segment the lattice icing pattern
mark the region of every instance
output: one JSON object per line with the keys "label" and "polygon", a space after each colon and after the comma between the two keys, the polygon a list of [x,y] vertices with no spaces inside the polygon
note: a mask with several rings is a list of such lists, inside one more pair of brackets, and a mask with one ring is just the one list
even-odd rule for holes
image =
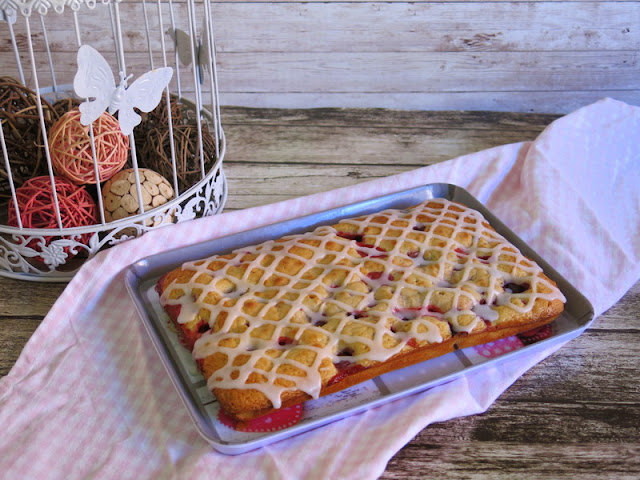
{"label": "lattice icing pattern", "polygon": [[441,198],[404,210],[390,210],[343,221],[335,225],[319,227],[314,232],[290,236],[183,265],[185,272],[165,289],[160,299],[166,310],[174,309],[179,324],[193,334],[193,355],[198,362],[206,358],[213,362],[215,371],[208,379],[209,388],[259,390],[278,408],[284,392],[302,391],[316,398],[324,384],[337,378],[341,365],[363,368],[398,354],[443,341],[462,332],[480,332],[520,314],[530,313],[538,301],[566,300],[556,286],[542,274],[542,269],[492,229],[479,212]]}

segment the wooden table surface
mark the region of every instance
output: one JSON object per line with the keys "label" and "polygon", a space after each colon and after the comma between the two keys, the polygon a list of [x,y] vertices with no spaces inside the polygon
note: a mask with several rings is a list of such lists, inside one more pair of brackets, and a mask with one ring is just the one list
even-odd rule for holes
{"label": "wooden table surface", "polygon": [[[381,479],[427,478],[448,479],[640,479],[640,384],[638,380],[640,352],[640,281],[612,308],[594,321],[585,333],[526,373],[483,414],[429,425],[391,459]],[[250,109],[226,107],[222,115],[228,146],[225,167],[229,189],[226,210],[240,209],[375,179],[498,145],[532,139],[557,116],[551,115],[474,112],[417,112],[339,109],[293,110]],[[0,375],[7,375],[31,335],[66,285],[28,282],[0,277]]]}

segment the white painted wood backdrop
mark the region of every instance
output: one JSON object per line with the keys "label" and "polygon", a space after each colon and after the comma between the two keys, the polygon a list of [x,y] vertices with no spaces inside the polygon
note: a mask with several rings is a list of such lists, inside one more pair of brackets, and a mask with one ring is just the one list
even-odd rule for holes
{"label": "white painted wood backdrop", "polygon": [[[318,2],[282,1],[278,2],[229,0],[216,3],[213,8],[222,105],[297,108],[320,107],[382,107],[398,109],[449,110],[481,110],[564,113],[608,95],[635,105],[640,105],[640,1],[532,1],[528,2],[448,0],[433,2],[324,1]],[[75,71],[75,47],[71,16],[47,23],[49,41],[61,82]],[[148,63],[141,3],[122,0],[130,70]],[[84,41],[112,49],[107,29],[97,21],[83,24]],[[0,24],[0,66],[3,74],[13,74],[14,62],[6,30]],[[35,24],[36,54],[44,50],[39,24]],[[26,42],[17,24],[18,42],[25,56]],[[183,0],[175,0],[175,9],[184,9]],[[43,62],[38,71],[47,70]],[[150,1],[147,8],[156,8]]]}

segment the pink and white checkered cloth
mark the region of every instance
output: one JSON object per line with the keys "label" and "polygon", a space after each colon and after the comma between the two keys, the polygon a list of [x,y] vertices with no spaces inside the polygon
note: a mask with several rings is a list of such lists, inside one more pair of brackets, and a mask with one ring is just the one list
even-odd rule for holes
{"label": "pink and white checkered cloth", "polygon": [[313,212],[432,182],[449,182],[468,189],[590,299],[598,315],[616,302],[640,277],[640,109],[607,98],[555,121],[535,141],[503,146],[358,186],[184,223],[160,229],[99,254],[79,271],[31,338],[11,372],[0,380],[0,471],[5,479],[145,478],[288,479],[373,479],[382,473],[388,460],[422,429],[433,422],[484,411],[518,377],[552,351],[508,362],[418,394],[239,456],[226,456],[215,451],[199,436],[148,339],[123,284],[123,269],[138,259],[154,253]]}

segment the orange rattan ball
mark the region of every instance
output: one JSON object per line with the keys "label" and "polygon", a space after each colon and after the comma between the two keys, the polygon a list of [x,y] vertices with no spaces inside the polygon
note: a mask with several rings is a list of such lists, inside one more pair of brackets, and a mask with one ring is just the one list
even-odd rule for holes
{"label": "orange rattan ball", "polygon": [[[57,175],[62,175],[77,184],[97,184],[95,174],[89,127],[80,123],[81,112],[75,108],[61,117],[51,128],[48,139],[53,168]],[[129,138],[122,133],[117,119],[106,112],[93,122],[94,143],[100,182],[107,180],[121,169],[128,160]]]}
{"label": "orange rattan ball", "polygon": [[[16,196],[23,228],[31,228],[54,229],[59,227],[56,212],[50,177],[46,176],[39,176],[28,180],[16,190]],[[68,228],[91,225],[99,223],[99,217],[97,204],[85,188],[74,184],[64,177],[54,177],[56,193],[60,212],[60,217],[63,228]],[[8,225],[13,226],[18,226],[18,222],[13,199],[10,200],[8,214]],[[85,234],[80,239],[81,243],[87,241],[91,234]]]}

